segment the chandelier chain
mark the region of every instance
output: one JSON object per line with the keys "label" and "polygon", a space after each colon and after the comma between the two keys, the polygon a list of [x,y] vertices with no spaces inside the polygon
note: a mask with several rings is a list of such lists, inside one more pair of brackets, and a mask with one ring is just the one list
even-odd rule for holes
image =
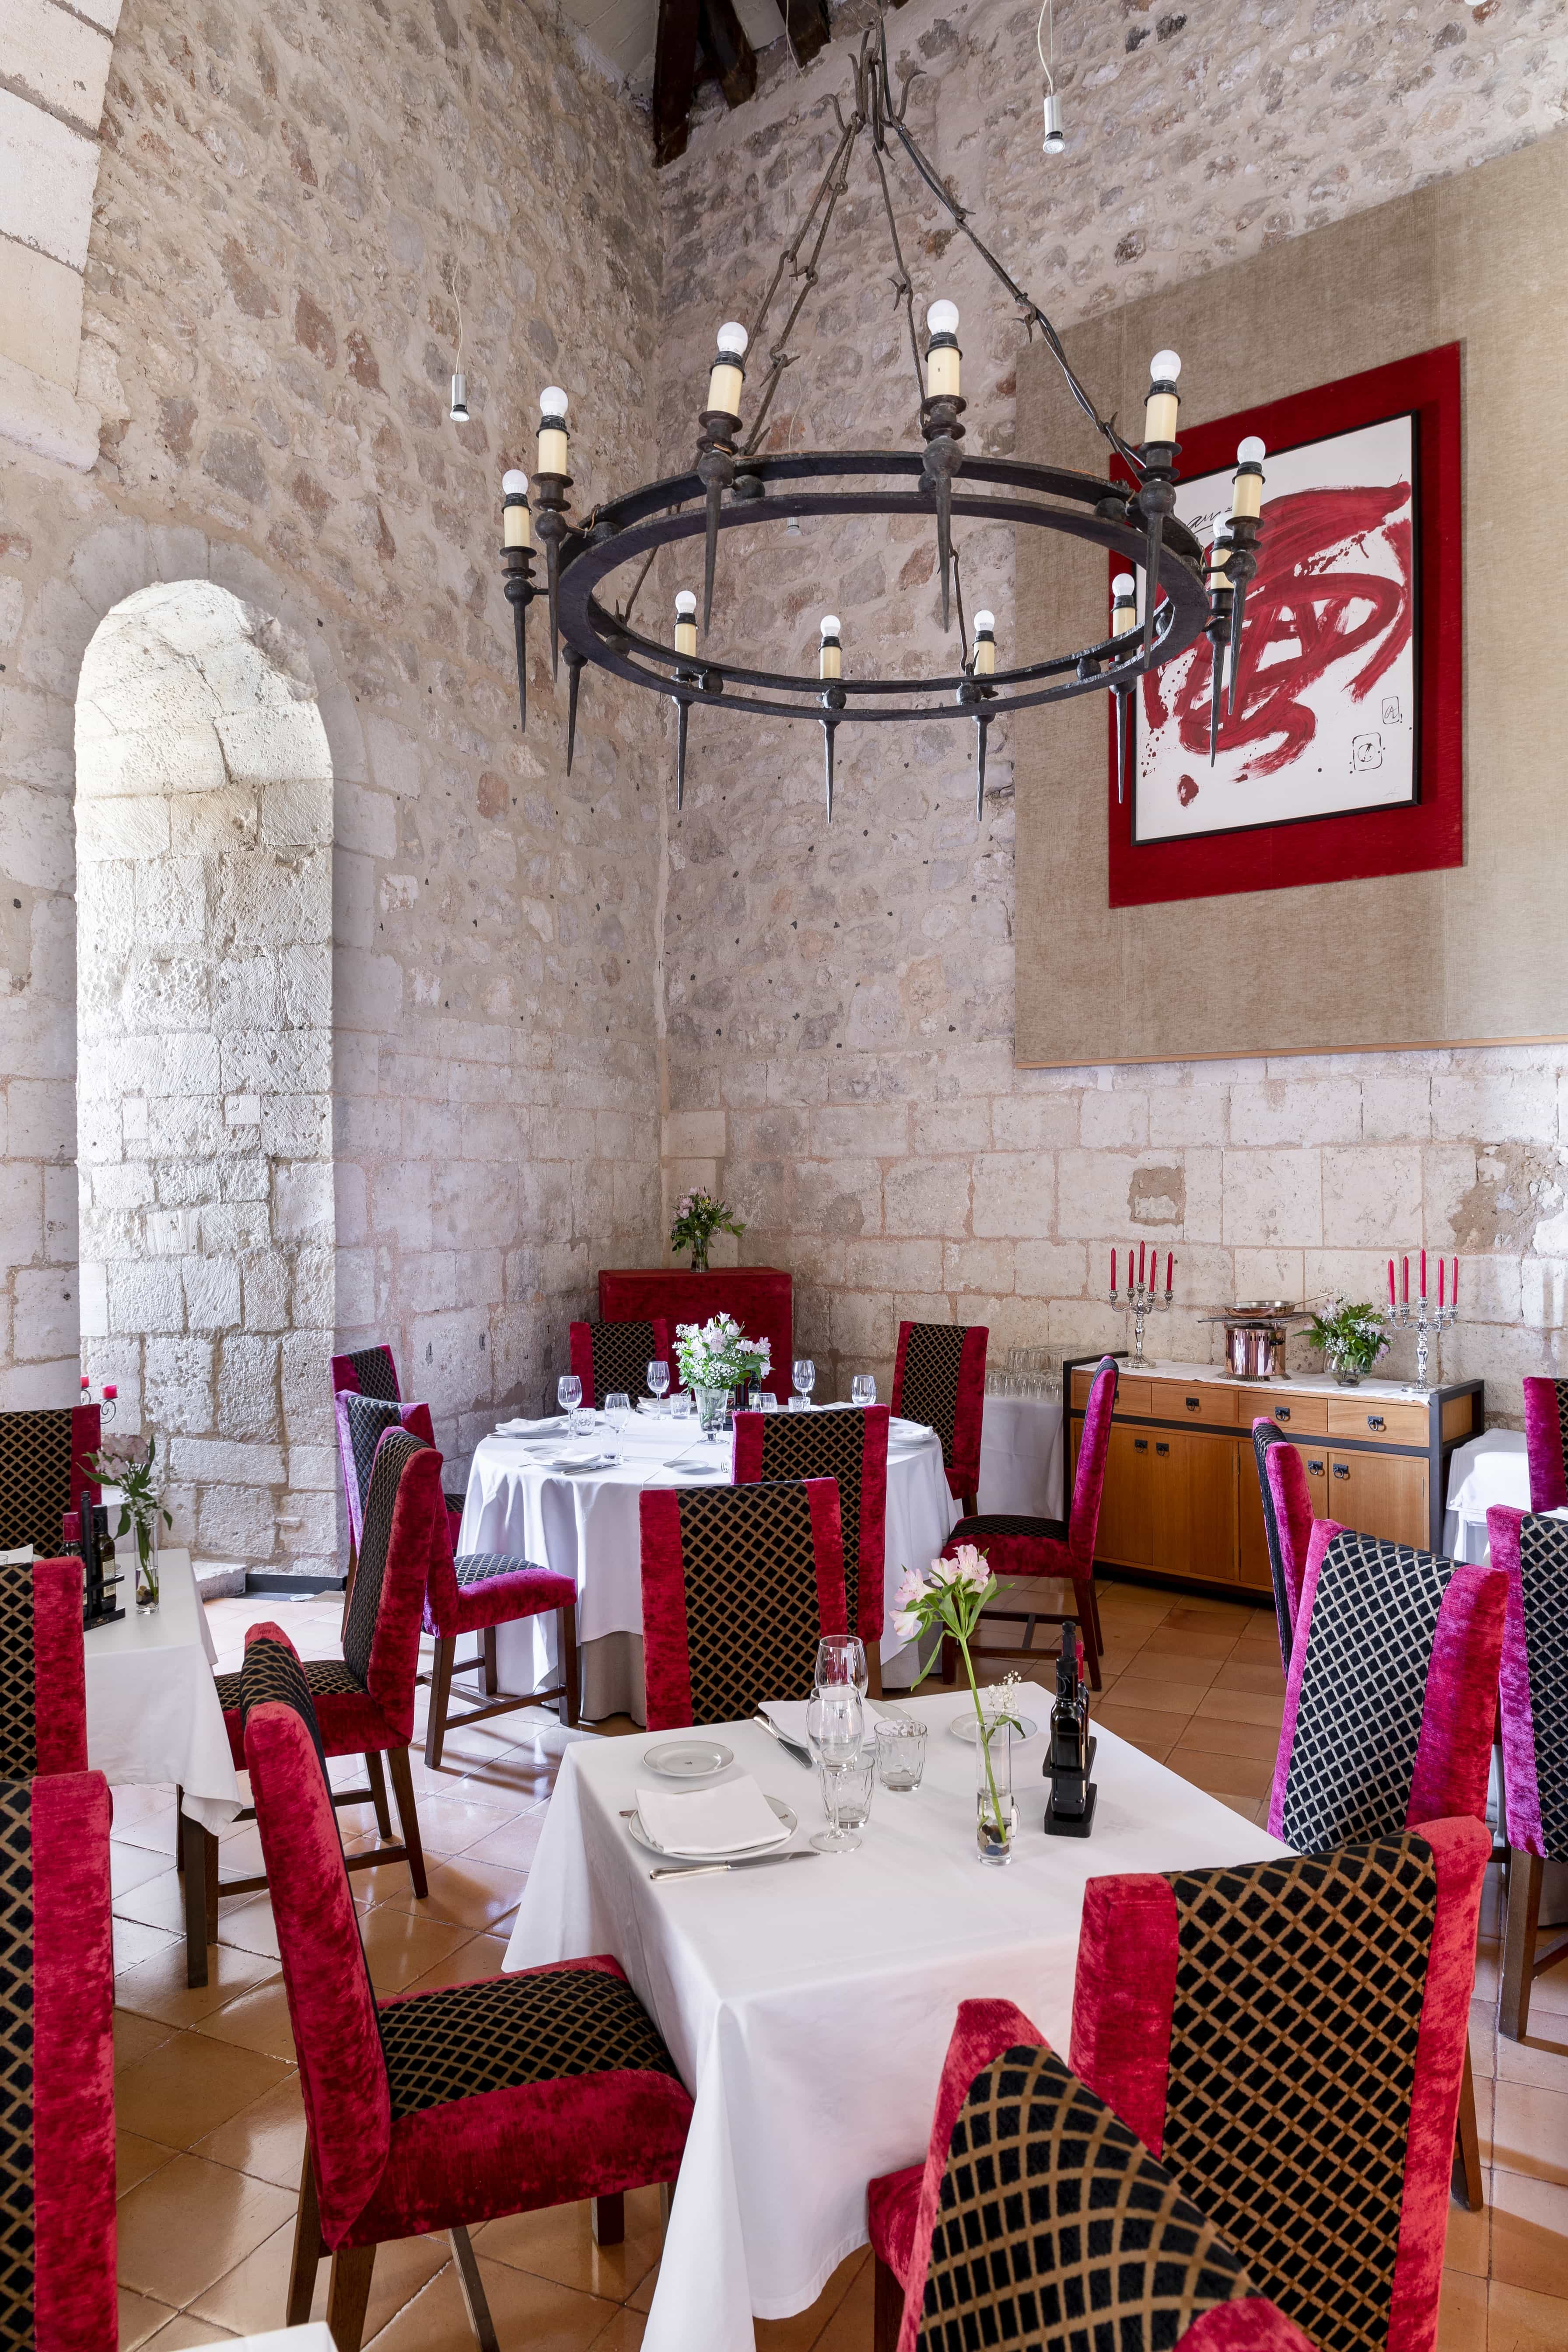
{"label": "chandelier chain", "polygon": [[[755,453],[784,370],[794,362],[786,342],[817,279],[817,265],[826,244],[836,205],[847,184],[848,158],[865,119],[858,108],[846,123],[835,100],[835,110],[840,124],[840,138],[795,237],[783,252],[758,311],[749,341],[753,348],[759,343],[767,316],[787,271],[798,281],[798,289],[777,338],[770,347],[770,367],[763,385],[756,419],[743,447],[743,455]],[[809,258],[803,267],[799,256],[820,206],[823,213]]]}

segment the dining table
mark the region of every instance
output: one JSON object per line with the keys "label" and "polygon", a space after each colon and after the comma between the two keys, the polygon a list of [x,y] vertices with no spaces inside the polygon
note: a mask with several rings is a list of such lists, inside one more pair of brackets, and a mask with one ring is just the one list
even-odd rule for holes
{"label": "dining table", "polygon": [[[615,1956],[658,2027],[695,2104],[643,2342],[644,2352],[752,2352],[754,2318],[781,2319],[810,2306],[842,2260],[867,2241],[867,2183],[924,2157],[945,2052],[960,2000],[985,1995],[1014,2000],[1056,2049],[1067,2053],[1083,1888],[1095,1876],[1248,1863],[1287,1852],[1272,1836],[1106,1729],[1097,1729],[1097,1807],[1087,1840],[1044,1834],[1047,1691],[1023,1684],[1013,1696],[1032,1733],[1012,1746],[1019,1826],[1011,1864],[991,1867],[975,1858],[975,1748],[952,1727],[973,1718],[969,1696],[951,1690],[899,1703],[927,1725],[925,1776],[909,1794],[877,1787],[858,1849],[704,1874],[649,1875],[663,1865],[631,1833],[640,1788],[678,1789],[646,1760],[659,1740],[641,1735],[576,1742],[567,1748],[507,1948],[512,1969],[604,1953]],[[824,1825],[818,1779],[753,1720],[705,1731],[732,1753],[724,1777],[748,1776],[797,1817],[791,1852]]]}
{"label": "dining table", "polygon": [[[521,1556],[576,1582],[582,1716],[591,1722],[621,1713],[644,1721],[639,1496],[652,1487],[728,1484],[732,1466],[732,1433],[703,1435],[694,1416],[665,1412],[629,1412],[616,1428],[605,1413],[583,1414],[579,1434],[570,1434],[565,1415],[505,1423],[476,1446],[469,1469],[457,1551]],[[940,1552],[960,1511],[949,1490],[936,1433],[924,1424],[895,1419],[890,1423],[886,1502],[884,1675],[893,1685],[912,1679],[911,1654],[892,1632],[890,1597],[906,1565],[925,1565]],[[551,1612],[497,1628],[497,1675],[503,1689],[525,1693],[557,1681],[555,1616]],[[815,1411],[856,1411],[848,1405],[808,1408]]]}

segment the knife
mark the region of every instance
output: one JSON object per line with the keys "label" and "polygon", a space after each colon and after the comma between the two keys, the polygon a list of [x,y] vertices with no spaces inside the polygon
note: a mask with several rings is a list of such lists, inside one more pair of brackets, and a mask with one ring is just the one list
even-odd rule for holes
{"label": "knife", "polygon": [[815,1762],[808,1751],[787,1736],[763,1713],[758,1712],[752,1719],[762,1727],[804,1769],[815,1770]]}
{"label": "knife", "polygon": [[710,1874],[754,1869],[820,1857],[817,1849],[806,1847],[787,1853],[761,1856],[743,1861],[721,1861],[688,1867],[658,1867],[648,1871],[649,1881],[697,1878]]}

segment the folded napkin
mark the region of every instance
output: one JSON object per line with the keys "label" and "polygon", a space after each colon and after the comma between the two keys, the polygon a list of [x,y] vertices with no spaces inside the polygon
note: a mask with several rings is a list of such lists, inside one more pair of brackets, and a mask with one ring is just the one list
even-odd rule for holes
{"label": "folded napkin", "polygon": [[558,1442],[563,1433],[561,1417],[554,1416],[536,1421],[522,1417],[497,1424],[496,1433],[513,1438],[539,1440],[553,1438]]}
{"label": "folded napkin", "polygon": [[574,1475],[596,1473],[616,1465],[616,1456],[605,1454],[584,1458],[574,1457],[542,1458],[537,1465],[550,1471],[563,1475]]}
{"label": "folded napkin", "polygon": [[638,1787],[634,1794],[644,1829],[663,1849],[683,1855],[722,1855],[751,1848],[786,1843],[790,1832],[773,1812],[759,1785],[748,1775],[711,1787],[680,1794]]}
{"label": "folded napkin", "polygon": [[[809,1702],[805,1699],[765,1703],[758,1711],[769,1718],[784,1735],[803,1748],[809,1748],[806,1722]],[[868,1728],[868,1738],[872,1736]]]}

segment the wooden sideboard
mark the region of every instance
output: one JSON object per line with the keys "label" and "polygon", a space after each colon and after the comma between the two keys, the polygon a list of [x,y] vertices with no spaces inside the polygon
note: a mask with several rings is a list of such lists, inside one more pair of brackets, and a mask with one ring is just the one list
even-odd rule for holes
{"label": "wooden sideboard", "polygon": [[[1096,1549],[1099,1565],[1163,1583],[1268,1594],[1271,1583],[1252,1435],[1253,1419],[1266,1415],[1302,1451],[1314,1513],[1369,1534],[1433,1550],[1441,1550],[1448,1458],[1455,1448],[1485,1428],[1484,1382],[1468,1381],[1413,1394],[1397,1383],[1372,1381],[1343,1388],[1326,1377],[1247,1382],[1210,1367],[1155,1362],[1133,1373],[1122,1361]],[[1066,1362],[1069,1495],[1096,1357]]]}

